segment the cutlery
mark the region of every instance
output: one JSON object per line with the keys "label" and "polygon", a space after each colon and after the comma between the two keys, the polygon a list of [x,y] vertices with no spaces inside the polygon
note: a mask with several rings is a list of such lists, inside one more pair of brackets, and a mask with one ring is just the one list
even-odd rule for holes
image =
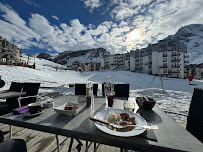
{"label": "cutlery", "polygon": [[122,128],[131,127],[137,127],[134,129],[158,129],[158,126],[150,126],[144,125],[146,126],[132,125],[121,125],[107,122],[107,121],[100,120],[92,117],[90,117],[90,120],[97,122],[101,122],[100,123],[112,126],[116,128],[120,128],[118,129]]}

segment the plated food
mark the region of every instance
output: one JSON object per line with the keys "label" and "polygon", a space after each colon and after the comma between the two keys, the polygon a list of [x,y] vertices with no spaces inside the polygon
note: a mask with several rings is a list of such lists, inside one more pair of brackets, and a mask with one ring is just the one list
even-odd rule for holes
{"label": "plated food", "polygon": [[[111,113],[106,119],[106,121],[112,123],[120,125],[136,125],[135,117],[133,116],[131,116],[127,113],[122,113],[118,114],[114,113]],[[117,128],[110,125],[106,125],[106,127],[112,130],[116,131],[125,132],[130,131],[135,128],[134,126],[130,126],[125,128]]]}
{"label": "plated food", "polygon": [[[145,119],[141,116],[137,114],[126,110],[118,109],[106,109],[108,110],[103,110],[97,113],[94,117],[95,118],[100,120],[107,121],[108,118],[110,122],[111,121],[115,121],[114,122],[122,119],[122,120],[127,117],[129,118],[128,122],[132,121],[133,124],[133,118],[135,121],[136,125],[140,126],[144,126],[148,124],[147,123]],[[145,128],[141,129],[131,128],[130,129],[126,127],[124,130],[119,130],[112,128],[107,128],[109,127],[105,125],[100,123],[94,122],[95,126],[102,131],[111,135],[113,135],[123,137],[127,137],[134,136],[138,135],[142,133],[146,130]],[[126,114],[121,114],[123,113],[128,113]],[[129,115],[130,117],[127,116]],[[111,115],[112,114],[114,115]]]}

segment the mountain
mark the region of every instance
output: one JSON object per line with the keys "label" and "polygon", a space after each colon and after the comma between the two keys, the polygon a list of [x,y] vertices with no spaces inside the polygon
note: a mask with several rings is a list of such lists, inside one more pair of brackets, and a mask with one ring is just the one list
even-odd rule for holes
{"label": "mountain", "polygon": [[182,43],[183,43],[187,46],[187,50],[189,57],[189,64],[198,64],[203,63],[203,24],[191,24],[180,28],[175,35],[179,37]]}
{"label": "mountain", "polygon": [[39,53],[41,54],[37,55],[37,58],[40,58],[45,59],[51,61],[52,61],[54,57],[50,54],[48,53]]}
{"label": "mountain", "polygon": [[56,63],[63,64],[61,65],[71,66],[73,62],[78,61],[81,63],[83,63],[98,62],[99,64],[101,56],[110,55],[110,53],[105,50],[107,49],[101,48],[97,48],[95,49],[82,50],[76,51],[66,51],[61,53],[56,57],[52,60]]}

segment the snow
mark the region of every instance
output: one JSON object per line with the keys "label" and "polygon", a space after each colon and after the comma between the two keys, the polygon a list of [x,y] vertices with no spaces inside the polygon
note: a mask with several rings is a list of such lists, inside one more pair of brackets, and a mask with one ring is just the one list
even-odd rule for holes
{"label": "snow", "polygon": [[[193,85],[189,85],[187,80],[183,79],[169,78],[163,78],[164,90],[164,95],[162,89],[160,77],[146,74],[136,73],[128,71],[110,71],[98,72],[100,71],[85,72],[81,73],[76,71],[66,70],[64,66],[42,59],[35,58],[36,65],[36,69],[27,68],[27,67],[12,66],[0,65],[0,75],[7,84],[2,88],[0,90],[8,89],[12,81],[23,82],[40,82],[42,88],[40,88],[39,93],[48,92],[60,92],[64,94],[74,94],[74,88],[69,88],[69,84],[80,83],[85,83],[90,82],[99,84],[99,94],[102,95],[102,86],[101,84],[105,81],[107,76],[111,76],[112,83],[130,83],[130,97],[144,96],[143,95],[154,98],[157,102],[157,105],[164,110],[167,110],[187,114],[193,90],[196,87],[203,88],[203,81],[199,80],[193,80]],[[187,117],[182,117],[175,115],[171,116],[178,121],[185,121]],[[32,57],[29,63],[33,64],[34,60]],[[26,60],[28,58],[25,56],[22,57]]]}

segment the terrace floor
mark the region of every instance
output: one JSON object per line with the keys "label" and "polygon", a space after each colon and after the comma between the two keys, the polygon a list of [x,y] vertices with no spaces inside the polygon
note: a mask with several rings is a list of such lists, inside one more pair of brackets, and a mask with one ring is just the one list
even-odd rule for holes
{"label": "terrace floor", "polygon": [[[25,139],[28,151],[29,152],[55,152],[56,150],[56,139],[54,134],[47,133],[33,130],[19,127],[13,126],[12,127],[12,139]],[[69,147],[70,141],[71,138],[69,138],[62,136],[57,136],[59,137],[60,147],[60,152],[67,152]],[[103,145],[101,144],[98,148],[98,152],[110,151],[111,152],[120,152],[120,148],[118,148],[116,147]],[[8,140],[9,138],[9,125],[4,124],[0,123],[0,129],[7,134],[4,135],[4,140]],[[77,152],[76,146],[78,144],[76,140],[74,140],[71,152]],[[85,141],[81,141],[83,144],[81,151],[81,152],[85,152],[86,148],[85,144],[86,142]],[[93,144],[91,144],[89,150],[91,152],[93,152],[94,151],[93,146]]]}

